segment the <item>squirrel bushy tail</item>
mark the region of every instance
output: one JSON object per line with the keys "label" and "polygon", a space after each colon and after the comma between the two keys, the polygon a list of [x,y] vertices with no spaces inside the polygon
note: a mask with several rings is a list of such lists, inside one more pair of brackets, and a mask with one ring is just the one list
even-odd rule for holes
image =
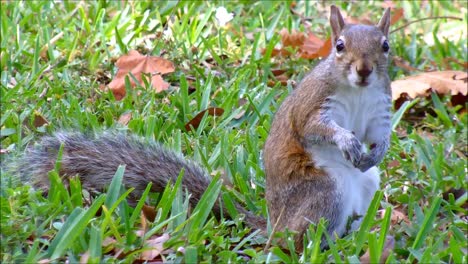
{"label": "squirrel bushy tail", "polygon": [[[14,164],[11,168],[38,188],[45,190],[49,188],[48,172],[54,169],[60,147],[63,143],[63,150],[59,174],[65,179],[78,175],[84,188],[94,190],[101,190],[109,185],[119,165],[126,165],[123,181],[126,186],[135,188],[132,197],[138,198],[150,182],[152,183],[152,191],[162,192],[168,183],[176,181],[182,169],[184,170],[182,184],[191,194],[190,202],[192,206],[196,205],[210,183],[210,178],[206,171],[194,162],[185,158],[180,154],[165,148],[156,142],[145,141],[138,137],[109,132],[100,134],[86,135],[81,133],[59,132],[52,136],[43,137],[35,146],[30,148],[19,158],[15,160]],[[265,219],[255,215],[236,203],[237,212],[245,215],[245,222],[251,227],[257,229],[265,229]],[[222,209],[216,202],[213,209],[215,215],[219,216]],[[225,209],[223,213],[229,213]]]}

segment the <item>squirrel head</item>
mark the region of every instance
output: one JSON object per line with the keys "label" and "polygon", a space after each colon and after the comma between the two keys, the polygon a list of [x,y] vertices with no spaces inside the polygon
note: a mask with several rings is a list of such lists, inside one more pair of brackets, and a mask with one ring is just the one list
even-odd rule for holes
{"label": "squirrel head", "polygon": [[361,88],[378,84],[386,80],[387,76],[388,55],[390,50],[388,39],[389,28],[390,24],[390,8],[386,9],[380,21],[377,25],[364,25],[346,24],[337,6],[331,5],[330,22],[332,30],[332,50],[331,54],[338,73],[343,75],[343,80],[352,87]]}

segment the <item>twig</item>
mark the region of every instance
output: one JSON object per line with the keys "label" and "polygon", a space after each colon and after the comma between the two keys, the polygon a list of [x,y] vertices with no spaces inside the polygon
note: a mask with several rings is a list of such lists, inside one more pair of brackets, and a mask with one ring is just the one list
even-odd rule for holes
{"label": "twig", "polygon": [[311,27],[311,23],[309,22],[313,19],[312,18],[306,17],[302,14],[297,11],[291,6],[290,8],[290,12],[295,15],[299,17],[302,23],[306,29],[309,29]]}
{"label": "twig", "polygon": [[444,19],[450,19],[462,21],[463,19],[458,17],[448,16],[436,16],[434,17],[428,17],[415,20],[409,22],[400,27],[397,28],[391,31],[390,34],[391,34],[404,28],[414,23],[419,22],[426,20]]}
{"label": "twig", "polygon": [[283,213],[285,209],[285,206],[283,206],[281,210],[278,218],[276,222],[266,243],[263,251],[266,253],[271,244],[274,234],[275,233],[280,220],[281,220]]}

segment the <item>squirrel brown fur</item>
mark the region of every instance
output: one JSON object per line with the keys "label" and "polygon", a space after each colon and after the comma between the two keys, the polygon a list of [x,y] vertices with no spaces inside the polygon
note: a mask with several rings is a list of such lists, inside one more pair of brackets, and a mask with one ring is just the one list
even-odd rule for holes
{"label": "squirrel brown fur", "polygon": [[[284,101],[276,113],[264,149],[263,155],[266,178],[266,197],[271,224],[277,231],[289,230],[297,232],[295,239],[297,249],[302,248],[302,237],[310,223],[317,223],[321,217],[328,221],[328,232],[340,236],[346,232],[346,223],[349,217],[364,214],[380,182],[379,173],[375,166],[381,161],[389,146],[390,127],[390,82],[387,71],[389,45],[387,40],[390,19],[388,8],[377,26],[346,24],[338,9],[332,5],[330,19],[332,30],[332,53],[310,72]],[[190,203],[196,204],[211,181],[205,170],[195,163],[156,143],[147,142],[136,137],[110,133],[88,136],[78,133],[57,133],[52,136],[43,138],[36,146],[29,149],[17,162],[18,173],[28,176],[37,187],[48,189],[47,173],[54,168],[59,148],[63,143],[63,152],[59,174],[66,176],[79,175],[85,188],[102,189],[109,184],[119,165],[126,164],[124,180],[126,186],[135,188],[134,195],[139,196],[150,181],[155,192],[161,192],[170,181],[174,183],[182,168],[185,172],[182,184],[191,194]],[[245,222],[253,228],[266,230],[266,220],[236,205],[239,212],[245,215]],[[223,209],[216,203],[212,211],[217,215]],[[359,225],[359,220],[353,224],[353,229]]]}

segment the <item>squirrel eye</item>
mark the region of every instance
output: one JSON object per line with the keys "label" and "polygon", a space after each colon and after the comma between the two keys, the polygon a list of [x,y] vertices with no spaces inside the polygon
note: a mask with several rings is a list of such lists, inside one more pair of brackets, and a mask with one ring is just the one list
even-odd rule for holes
{"label": "squirrel eye", "polygon": [[343,40],[339,39],[338,39],[336,43],[336,50],[339,52],[343,51],[345,47]]}
{"label": "squirrel eye", "polygon": [[384,52],[388,52],[390,48],[387,40],[385,40],[382,45],[382,48]]}

